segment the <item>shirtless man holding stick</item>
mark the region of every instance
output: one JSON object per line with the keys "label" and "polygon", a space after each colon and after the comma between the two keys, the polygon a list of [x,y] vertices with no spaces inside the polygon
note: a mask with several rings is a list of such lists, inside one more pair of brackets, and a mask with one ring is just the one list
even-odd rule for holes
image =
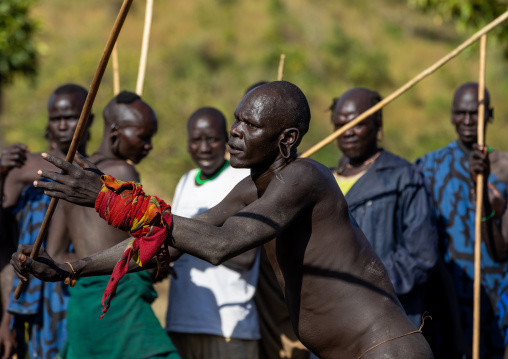
{"label": "shirtless man holding stick", "polygon": [[[321,358],[414,358],[423,359],[432,358],[432,353],[421,333],[411,323],[404,313],[384,268],[363,234],[350,215],[345,201],[329,169],[311,159],[297,159],[297,147],[309,127],[310,111],[306,98],[299,88],[290,83],[281,81],[260,86],[247,93],[236,110],[229,141],[232,167],[251,168],[251,175],[237,185],[224,200],[215,207],[191,219],[174,216],[172,228],[165,239],[167,245],[215,264],[219,264],[232,257],[260,245],[264,245],[284,293],[293,326],[302,343]],[[58,182],[37,182],[37,186],[46,190],[46,194],[88,207],[94,206],[103,184],[92,164],[80,159],[83,169],[46,154],[45,159],[66,171],[66,175],[41,170],[41,175]],[[69,275],[69,265],[54,262],[43,249],[34,260],[26,257],[31,247],[20,247],[10,262],[23,280],[29,272],[44,280],[62,280]],[[109,249],[71,263],[78,277],[92,276],[110,273],[127,245],[127,241]]]}

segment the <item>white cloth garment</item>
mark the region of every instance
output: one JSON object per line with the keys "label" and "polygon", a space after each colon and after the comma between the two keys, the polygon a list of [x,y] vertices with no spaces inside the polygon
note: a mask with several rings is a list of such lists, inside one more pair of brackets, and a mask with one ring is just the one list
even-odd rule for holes
{"label": "white cloth garment", "polygon": [[[250,270],[238,272],[223,265],[216,266],[195,257],[185,254],[173,263],[178,279],[171,279],[166,329],[168,332],[212,334],[228,338],[255,340],[260,338],[259,327],[256,308],[253,299],[255,293],[259,269],[259,252],[253,266]],[[191,170],[182,177],[177,186],[173,202],[172,214],[190,218],[218,204],[239,182],[250,174],[250,170],[236,169],[228,166],[216,178],[198,186],[194,180],[199,169]]]}

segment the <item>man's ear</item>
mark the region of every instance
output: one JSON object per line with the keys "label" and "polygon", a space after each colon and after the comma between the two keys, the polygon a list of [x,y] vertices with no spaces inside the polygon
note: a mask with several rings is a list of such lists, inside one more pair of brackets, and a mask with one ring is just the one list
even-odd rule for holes
{"label": "man's ear", "polygon": [[487,114],[487,122],[492,123],[494,120],[494,108],[492,107],[487,109],[488,113]]}
{"label": "man's ear", "polygon": [[300,131],[296,128],[290,128],[286,129],[281,133],[279,141],[279,150],[283,158],[288,159],[296,150],[296,145],[300,137]]}
{"label": "man's ear", "polygon": [[114,135],[115,137],[118,134],[119,126],[117,122],[113,122],[110,126],[110,136]]}

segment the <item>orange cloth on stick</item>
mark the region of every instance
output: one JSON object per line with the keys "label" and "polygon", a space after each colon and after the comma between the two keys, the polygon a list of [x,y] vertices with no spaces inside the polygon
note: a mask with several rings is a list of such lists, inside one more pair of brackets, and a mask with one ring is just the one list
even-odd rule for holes
{"label": "orange cloth on stick", "polygon": [[171,207],[162,200],[154,196],[145,195],[140,184],[133,182],[126,182],[120,181],[109,175],[104,175],[100,177],[104,184],[95,202],[95,208],[99,215],[111,225],[125,231],[130,231],[133,237],[114,269],[103,296],[102,303],[104,308],[102,318],[110,306],[111,299],[115,296],[119,281],[127,272],[130,259],[134,259],[138,265],[142,266],[156,256],[160,268],[160,256],[166,257],[166,268],[171,260],[165,241],[171,228],[172,220]]}

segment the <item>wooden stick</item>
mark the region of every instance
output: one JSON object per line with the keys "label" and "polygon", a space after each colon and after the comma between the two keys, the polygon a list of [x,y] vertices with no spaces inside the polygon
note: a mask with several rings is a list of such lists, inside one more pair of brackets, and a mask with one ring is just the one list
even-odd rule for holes
{"label": "wooden stick", "polygon": [[141,97],[143,90],[144,80],[146,69],[148,48],[150,35],[150,31],[152,19],[153,5],[153,0],[146,0],[146,8],[144,30],[142,44],[141,54],[136,88],[136,93]]}
{"label": "wooden stick", "polygon": [[116,96],[120,91],[120,83],[119,72],[118,55],[117,46],[115,43],[112,54],[112,58],[113,78],[113,85],[114,95]]}
{"label": "wooden stick", "polygon": [[279,63],[278,72],[277,81],[282,81],[283,79],[283,73],[285,58],[285,54],[281,54]]}
{"label": "wooden stick", "polygon": [[377,104],[361,114],[355,119],[342,127],[312,147],[301,155],[301,157],[308,157],[316,152],[326,145],[333,141],[342,134],[382,108],[391,102],[425,78],[430,75],[445,64],[455,57],[489,31],[503,22],[508,18],[508,10],[493,21],[477,32],[451,52],[442,58],[434,64],[422,72]]}
{"label": "wooden stick", "polygon": [[[475,224],[474,266],[474,282],[473,325],[473,359],[480,359],[480,309],[481,275],[481,244],[482,240],[481,235],[481,223],[483,204],[483,197],[484,183],[485,179],[483,174],[478,174],[476,180],[476,201]],[[482,35],[480,45],[480,62],[478,88],[478,103],[479,101],[477,126],[478,136],[477,141],[479,146],[484,146],[485,142],[484,138],[485,114],[485,81],[486,41],[487,35]]]}
{"label": "wooden stick", "polygon": [[[110,56],[133,0],[124,0],[122,6],[115,22],[109,38],[104,50],[90,87],[89,92],[84,105],[69,149],[65,161],[72,162],[84,131],[86,127],[86,123],[91,111],[92,106],[99,88],[102,79]],[[47,230],[50,221],[59,199],[52,198],[44,219],[35,242],[31,253],[30,258],[38,257],[38,253]],[[14,298],[18,300],[26,282],[20,281],[15,291]]]}

